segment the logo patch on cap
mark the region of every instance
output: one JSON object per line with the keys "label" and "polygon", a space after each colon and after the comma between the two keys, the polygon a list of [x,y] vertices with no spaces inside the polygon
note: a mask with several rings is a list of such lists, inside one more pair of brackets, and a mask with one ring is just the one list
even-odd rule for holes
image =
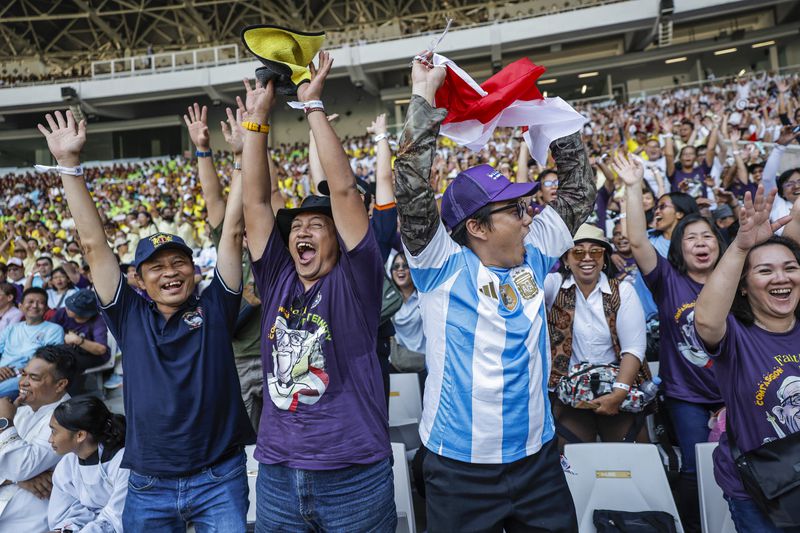
{"label": "logo patch on cap", "polygon": [[500,179],[498,178],[504,177],[502,173],[496,170],[493,170],[488,176],[490,179],[495,180]]}
{"label": "logo patch on cap", "polygon": [[158,247],[165,244],[173,241],[172,235],[160,233],[149,237],[150,242],[152,243],[154,247]]}

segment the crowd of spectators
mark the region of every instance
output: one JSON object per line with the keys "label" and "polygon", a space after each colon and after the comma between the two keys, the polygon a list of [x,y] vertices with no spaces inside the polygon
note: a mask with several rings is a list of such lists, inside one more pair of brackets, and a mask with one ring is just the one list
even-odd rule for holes
{"label": "crowd of spectators", "polygon": [[[553,269],[544,285],[553,346],[572,340],[560,367],[555,355],[551,386],[568,377],[573,364],[597,363],[595,349],[602,345],[603,362],[621,361],[620,379],[623,388],[650,380],[645,358],[659,360],[683,457],[681,513],[688,531],[698,524],[693,445],[708,439],[707,420],[728,401],[712,378],[693,368],[708,365],[708,358],[698,344],[686,346],[686,323],[668,324],[672,307],[695,301],[728,245],[733,245],[759,187],[777,192],[769,218],[772,222],[785,221],[800,194],[800,169],[792,168],[792,147],[800,136],[800,83],[796,75],[761,74],[668,91],[628,102],[606,102],[575,107],[587,119],[580,136],[598,192],[587,226],[571,228],[575,245]],[[81,390],[82,384],[73,374],[109,361],[110,333],[90,287],[96,286],[59,174],[24,171],[0,177],[0,398],[30,395],[30,374],[40,366],[51,372],[50,412]],[[234,194],[234,176],[241,167],[242,140],[230,134],[236,123],[232,117],[225,133],[229,146],[214,153],[212,170],[219,178],[220,196],[209,197],[208,174],[194,158],[183,155],[128,162],[97,163],[85,168],[83,178],[97,208],[104,235],[134,293],[147,297],[148,292],[137,275],[136,245],[158,233],[177,236],[193,251],[196,295],[206,290],[219,292],[218,252],[222,219],[215,202]],[[437,138],[428,183],[440,205],[446,188],[466,170],[486,163],[516,184],[536,182],[533,216],[556,217],[546,207],[558,203],[562,160],[534,161],[519,130],[500,129],[480,152],[471,152],[442,137]],[[319,194],[319,165],[331,164],[326,153],[320,155],[312,134],[311,142],[275,145],[269,152],[273,207],[300,209],[309,195]],[[425,255],[407,257],[397,243],[385,269],[403,296],[391,348],[397,366],[422,371],[426,347],[417,288],[408,273]],[[593,413],[554,400],[562,444],[577,439],[647,440],[634,414],[620,415],[625,394],[613,394],[598,403]],[[353,174],[371,196],[378,196],[380,164],[387,136],[375,130],[377,122],[365,136],[343,138],[341,144]],[[185,120],[199,154],[209,148],[197,106]],[[606,317],[612,332],[598,345],[585,325]],[[74,368],[64,370],[57,356],[40,351],[53,344],[69,351]],[[102,407],[92,405],[71,424],[89,424],[93,412],[119,426]],[[245,272],[244,299],[260,305],[251,273]],[[38,472],[27,472],[20,487],[56,464],[51,453]],[[110,444],[118,468],[121,439],[95,431]],[[716,329],[698,328],[709,346],[723,339]],[[606,305],[605,292],[623,298],[611,315]],[[702,242],[699,252],[684,245],[696,235]],[[259,418],[247,404],[247,411],[256,430]],[[661,346],[650,349],[660,327]],[[566,312],[566,326],[551,315]],[[586,294],[575,304],[575,286]],[[395,154],[400,141],[388,137]],[[604,418],[616,416],[613,428]],[[374,210],[384,209],[376,198]],[[118,375],[108,385],[119,385]]]}

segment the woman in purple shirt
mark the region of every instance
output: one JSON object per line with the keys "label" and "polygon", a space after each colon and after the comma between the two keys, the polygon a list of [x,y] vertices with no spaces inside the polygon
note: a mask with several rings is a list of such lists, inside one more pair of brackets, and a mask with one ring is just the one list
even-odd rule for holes
{"label": "woman in purple shirt", "polygon": [[[800,246],[789,238],[773,236],[773,230],[786,221],[786,217],[771,227],[769,217],[773,195],[767,198],[763,195],[763,186],[759,186],[754,203],[748,191],[740,217],[739,232],[698,297],[695,310],[695,329],[711,356],[707,364],[713,365],[727,409],[726,424],[735,435],[737,447],[743,452],[749,452],[771,441],[784,438],[800,430],[800,325],[797,318],[800,313]],[[733,459],[726,432],[714,454],[715,477],[727,500],[738,533],[800,532],[800,521],[792,527],[777,528],[759,509],[744,488]],[[791,453],[795,461],[800,461],[800,444]],[[792,225],[800,225],[800,220],[794,220]]]}
{"label": "woman in purple shirt", "polygon": [[690,214],[682,218],[672,234],[667,259],[657,252],[656,247],[647,239],[645,218],[641,196],[643,169],[640,162],[617,158],[611,166],[626,184],[627,232],[634,257],[652,293],[659,312],[660,347],[659,352],[659,372],[667,399],[667,407],[676,433],[682,456],[679,484],[679,509],[684,527],[689,532],[700,530],[695,453],[695,444],[708,440],[710,415],[722,406],[722,399],[712,370],[693,364],[693,360],[706,361],[705,351],[694,333],[693,321],[695,301],[725,248],[725,244],[715,227],[708,221],[697,214]]}

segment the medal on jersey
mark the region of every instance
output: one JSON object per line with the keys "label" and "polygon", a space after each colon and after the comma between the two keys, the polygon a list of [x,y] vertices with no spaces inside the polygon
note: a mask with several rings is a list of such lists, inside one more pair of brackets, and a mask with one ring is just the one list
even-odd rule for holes
{"label": "medal on jersey", "polygon": [[521,268],[511,273],[511,276],[517,289],[523,298],[530,300],[538,295],[539,289],[530,271]]}

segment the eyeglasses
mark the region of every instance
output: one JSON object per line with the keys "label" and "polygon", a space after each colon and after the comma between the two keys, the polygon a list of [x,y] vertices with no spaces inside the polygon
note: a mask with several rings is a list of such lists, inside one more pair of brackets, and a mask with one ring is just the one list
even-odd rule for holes
{"label": "eyeglasses", "polygon": [[582,248],[574,248],[570,250],[570,252],[573,258],[577,260],[583,260],[587,253],[591,259],[598,260],[604,256],[605,250],[601,248],[592,248],[587,251],[586,249]]}
{"label": "eyeglasses", "polygon": [[518,201],[520,202],[499,207],[490,211],[489,214],[490,215],[500,212],[510,210],[514,210],[518,218],[521,219],[523,218],[526,211],[527,206],[524,201]]}
{"label": "eyeglasses", "polygon": [[542,185],[546,187],[556,187],[560,184],[558,180],[546,180],[542,182]]}
{"label": "eyeglasses", "polygon": [[409,268],[407,264],[402,263],[399,263],[392,265],[391,270],[393,271],[408,270]]}
{"label": "eyeglasses", "polygon": [[800,394],[794,394],[788,397],[787,397],[781,402],[781,406],[790,405],[794,407],[800,407]]}

